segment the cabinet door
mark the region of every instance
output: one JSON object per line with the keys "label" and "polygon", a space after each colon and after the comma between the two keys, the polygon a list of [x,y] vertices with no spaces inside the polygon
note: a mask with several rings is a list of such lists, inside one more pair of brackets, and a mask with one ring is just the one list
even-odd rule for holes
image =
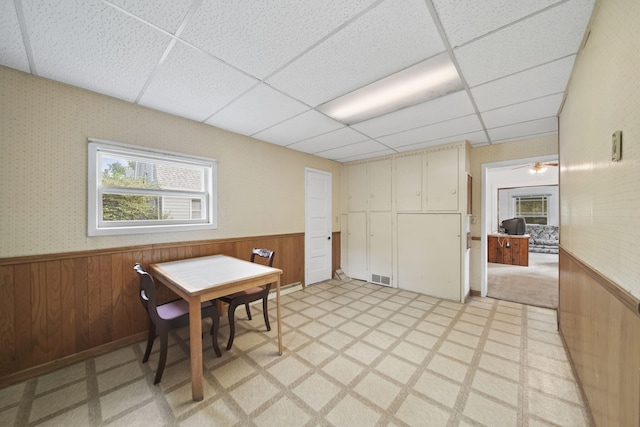
{"label": "cabinet door", "polygon": [[370,272],[368,281],[384,285],[391,286],[392,266],[392,225],[390,212],[370,212],[369,231],[369,258]]}
{"label": "cabinet door", "polygon": [[367,210],[368,189],[367,188],[367,163],[358,164],[349,166],[348,175],[348,212],[363,212]]}
{"label": "cabinet door", "polygon": [[458,210],[459,189],[458,180],[459,173],[458,162],[458,149],[445,150],[430,152],[426,153],[426,186],[427,194],[426,198],[428,211],[454,211]]}
{"label": "cabinet door", "polygon": [[349,277],[367,281],[367,221],[365,212],[348,213],[347,224],[347,245],[348,251],[347,255],[348,271],[345,271]]}
{"label": "cabinet door", "polygon": [[397,281],[400,288],[436,297],[459,301],[461,297],[461,253],[460,214],[398,214],[397,234],[398,246],[398,272]]}
{"label": "cabinet door", "polygon": [[369,192],[369,211],[391,211],[391,159],[386,159],[388,160],[377,161],[369,163],[367,172],[368,176]]}
{"label": "cabinet door", "polygon": [[395,185],[396,207],[397,211],[421,211],[422,207],[422,155],[412,155],[414,156],[400,157],[395,159]]}

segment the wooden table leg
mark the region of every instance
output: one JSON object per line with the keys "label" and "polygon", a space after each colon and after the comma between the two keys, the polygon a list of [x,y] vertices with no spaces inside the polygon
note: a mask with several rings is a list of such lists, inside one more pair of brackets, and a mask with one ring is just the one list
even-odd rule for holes
{"label": "wooden table leg", "polygon": [[278,347],[279,355],[283,355],[282,340],[282,335],[281,316],[281,312],[280,289],[280,277],[279,275],[276,284],[276,295],[277,317],[278,339]]}
{"label": "wooden table leg", "polygon": [[202,348],[202,327],[201,304],[198,297],[189,299],[190,351],[191,371],[192,393],[192,397],[194,401],[199,401],[203,400],[203,371]]}

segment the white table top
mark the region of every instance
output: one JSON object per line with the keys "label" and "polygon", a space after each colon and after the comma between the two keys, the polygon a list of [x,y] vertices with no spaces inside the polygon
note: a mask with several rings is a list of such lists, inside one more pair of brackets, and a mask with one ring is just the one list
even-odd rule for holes
{"label": "white table top", "polygon": [[154,270],[189,294],[195,294],[203,290],[235,283],[240,281],[271,274],[281,274],[282,270],[224,255],[209,256],[154,264]]}

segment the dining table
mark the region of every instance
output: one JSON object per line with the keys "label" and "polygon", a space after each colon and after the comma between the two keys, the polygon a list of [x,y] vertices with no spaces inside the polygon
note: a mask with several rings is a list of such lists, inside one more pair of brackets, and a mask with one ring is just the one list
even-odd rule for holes
{"label": "dining table", "polygon": [[259,286],[270,284],[275,285],[276,301],[278,354],[283,355],[280,295],[282,269],[275,268],[225,255],[214,255],[152,264],[149,266],[150,272],[157,281],[163,284],[179,296],[187,301],[189,306],[190,353],[192,396],[194,401],[199,401],[204,399],[203,383],[202,322],[201,313],[201,303],[226,295]]}

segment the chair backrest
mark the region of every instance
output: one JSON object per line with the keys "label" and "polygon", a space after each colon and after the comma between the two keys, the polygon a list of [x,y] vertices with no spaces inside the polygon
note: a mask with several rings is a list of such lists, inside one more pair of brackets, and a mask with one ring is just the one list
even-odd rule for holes
{"label": "chair backrest", "polygon": [[273,263],[275,255],[275,252],[267,249],[263,249],[253,248],[252,251],[250,259],[251,262],[255,262],[255,256],[257,256],[263,258],[268,259],[267,264],[269,267],[273,267]]}
{"label": "chair backrest", "polygon": [[145,271],[140,263],[136,263],[133,268],[139,274],[139,296],[141,302],[148,314],[151,321],[156,325],[160,320],[157,311],[157,305],[155,284],[150,274]]}

